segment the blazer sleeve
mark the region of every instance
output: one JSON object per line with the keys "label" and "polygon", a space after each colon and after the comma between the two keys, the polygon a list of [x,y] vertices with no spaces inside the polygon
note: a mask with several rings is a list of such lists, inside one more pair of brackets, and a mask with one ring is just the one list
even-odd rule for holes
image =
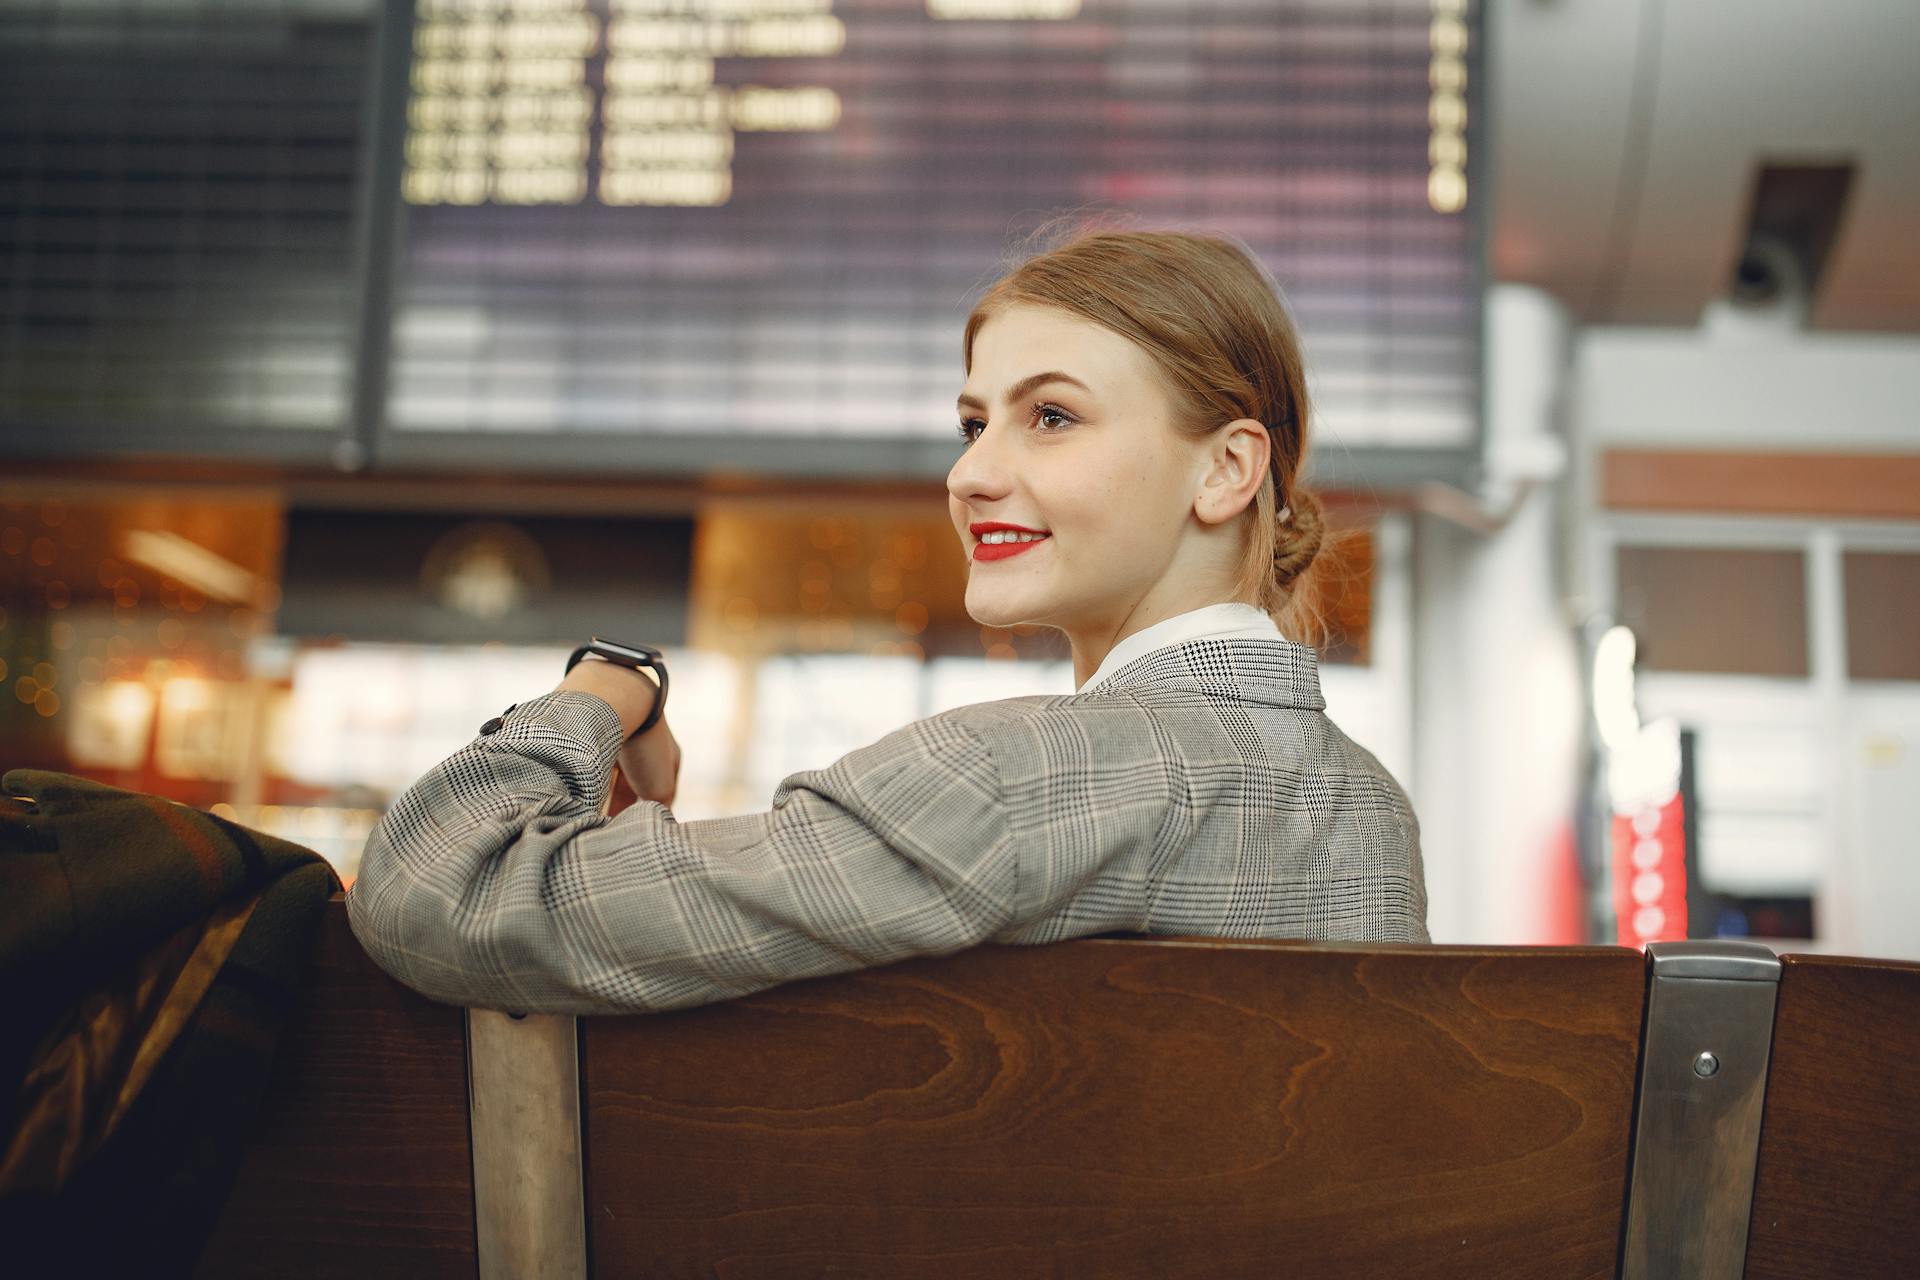
{"label": "blazer sleeve", "polygon": [[370,837],[346,904],[353,931],[380,968],[429,997],[449,1003],[508,1010],[580,1013],[658,1012],[738,997],[782,982],[962,950],[989,938],[1012,919],[1019,895],[1017,858],[991,753],[980,735],[952,716],[920,720],[821,769],[794,773],[779,784],[769,812],[680,823],[664,805],[642,800],[611,819],[599,813],[621,743],[619,718],[605,700],[580,691],[559,691],[521,703],[494,734],[479,737],[423,776],[397,798]]}

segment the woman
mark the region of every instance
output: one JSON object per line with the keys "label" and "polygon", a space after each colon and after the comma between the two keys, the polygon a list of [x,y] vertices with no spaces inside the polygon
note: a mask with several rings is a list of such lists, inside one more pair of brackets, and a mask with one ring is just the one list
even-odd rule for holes
{"label": "woman", "polygon": [[[915,722],[829,765],[785,778],[766,813],[681,823],[670,813],[680,754],[665,720],[633,737],[654,703],[650,678],[589,657],[552,692],[520,704],[400,796],[370,838],[348,905],[354,931],[385,970],[431,997],[472,1006],[576,1013],[662,1011],[735,997],[787,981],[994,943],[1036,944],[1103,932],[1425,942],[1425,891],[1415,815],[1395,779],[1324,716],[1313,649],[1282,637],[1274,613],[1309,623],[1296,597],[1322,540],[1319,503],[1297,483],[1309,415],[1296,336],[1275,289],[1249,256],[1227,242],[1177,233],[1109,232],[1087,235],[1024,263],[987,292],[965,325],[960,455],[948,476],[949,508],[969,570],[966,609],[980,623],[1052,625],[1071,639],[1077,692],[975,704]],[[601,813],[615,760],[640,800],[613,816]]]}

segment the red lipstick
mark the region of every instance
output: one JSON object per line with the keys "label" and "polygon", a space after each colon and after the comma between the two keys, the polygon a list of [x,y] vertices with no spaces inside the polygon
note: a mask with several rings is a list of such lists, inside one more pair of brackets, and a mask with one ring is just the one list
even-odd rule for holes
{"label": "red lipstick", "polygon": [[984,521],[969,524],[969,532],[977,539],[988,532],[1007,531],[1044,535],[1032,541],[989,544],[976,541],[972,551],[972,559],[980,562],[1003,560],[1031,549],[1051,537],[1046,531],[1001,521]]}

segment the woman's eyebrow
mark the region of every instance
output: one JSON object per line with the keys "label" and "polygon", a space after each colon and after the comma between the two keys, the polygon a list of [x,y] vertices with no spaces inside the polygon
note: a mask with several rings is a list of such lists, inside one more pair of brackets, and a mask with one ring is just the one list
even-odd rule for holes
{"label": "woman's eyebrow", "polygon": [[[1005,394],[1005,402],[1010,403],[1020,400],[1037,388],[1051,382],[1065,382],[1090,393],[1092,389],[1080,380],[1062,371],[1048,371],[1029,376],[1011,386]],[[960,408],[984,409],[988,407],[976,397],[963,393],[956,402]]]}

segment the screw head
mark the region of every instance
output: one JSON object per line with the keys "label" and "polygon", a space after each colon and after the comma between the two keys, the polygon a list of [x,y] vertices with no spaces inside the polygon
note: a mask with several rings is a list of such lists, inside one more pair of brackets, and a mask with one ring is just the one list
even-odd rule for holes
{"label": "screw head", "polygon": [[1711,1077],[1719,1071],[1720,1063],[1716,1055],[1709,1051],[1702,1051],[1695,1058],[1692,1065],[1692,1069],[1697,1076],[1704,1078]]}

